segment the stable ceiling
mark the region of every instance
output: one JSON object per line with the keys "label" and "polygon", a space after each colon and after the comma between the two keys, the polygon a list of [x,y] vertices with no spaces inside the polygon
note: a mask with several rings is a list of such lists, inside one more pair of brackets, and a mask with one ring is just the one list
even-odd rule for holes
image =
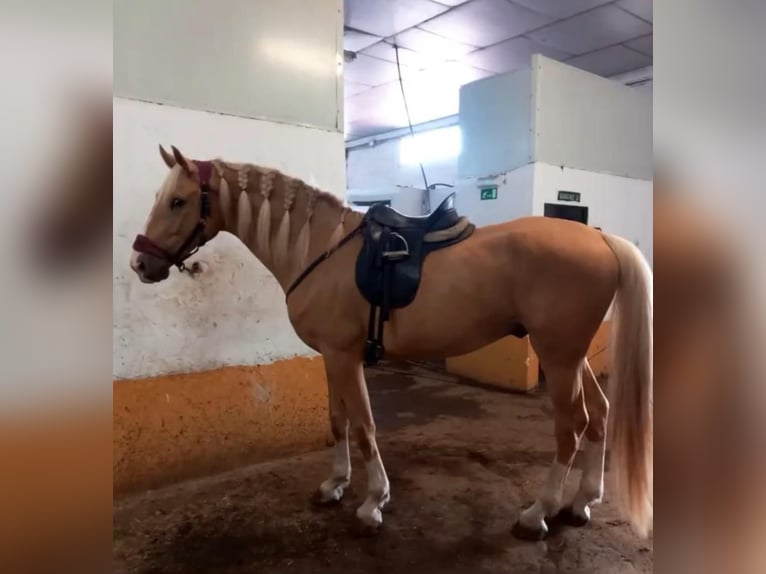
{"label": "stable ceiling", "polygon": [[459,86],[474,80],[528,66],[532,53],[539,53],[606,77],[636,70],[652,64],[652,0],[344,0],[345,16],[344,49],[357,53],[356,59],[344,65],[346,139],[372,135],[407,125],[392,44],[397,42],[405,91],[413,124],[456,114],[458,109]]}

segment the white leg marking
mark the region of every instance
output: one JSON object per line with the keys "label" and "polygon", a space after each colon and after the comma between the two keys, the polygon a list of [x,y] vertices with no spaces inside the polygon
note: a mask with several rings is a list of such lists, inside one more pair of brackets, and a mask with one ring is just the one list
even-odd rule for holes
{"label": "white leg marking", "polygon": [[596,442],[585,440],[584,451],[584,466],[579,488],[572,504],[572,510],[576,515],[586,519],[590,519],[590,512],[589,505],[600,502],[603,495],[604,485],[604,463],[606,439]]}
{"label": "white leg marking", "polygon": [[320,486],[320,492],[322,497],[322,501],[327,502],[340,500],[343,496],[344,490],[350,482],[351,472],[351,465],[348,440],[344,439],[336,442],[334,447],[335,455],[331,477],[323,482]]}
{"label": "white leg marking", "polygon": [[534,530],[547,530],[544,520],[546,516],[553,516],[560,510],[563,486],[569,471],[569,466],[554,461],[549,473],[541,494],[532,506],[522,512],[518,521],[525,527]]}
{"label": "white leg marking", "polygon": [[389,501],[390,497],[389,481],[379,454],[375,448],[375,455],[366,465],[368,477],[368,494],[364,503],[357,509],[356,514],[359,520],[367,526],[376,527],[382,524],[382,519],[381,508]]}

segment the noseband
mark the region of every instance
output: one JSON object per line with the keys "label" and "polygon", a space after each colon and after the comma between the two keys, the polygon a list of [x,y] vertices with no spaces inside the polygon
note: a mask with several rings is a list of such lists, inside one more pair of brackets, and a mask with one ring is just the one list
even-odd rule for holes
{"label": "noseband", "polygon": [[185,265],[184,261],[196,253],[207,241],[204,235],[206,220],[210,215],[210,182],[213,167],[211,162],[203,161],[195,161],[200,182],[200,219],[182,245],[172,254],[144,235],[140,234],[136,236],[132,248],[137,252],[149,255],[163,260],[183,271],[189,272]]}

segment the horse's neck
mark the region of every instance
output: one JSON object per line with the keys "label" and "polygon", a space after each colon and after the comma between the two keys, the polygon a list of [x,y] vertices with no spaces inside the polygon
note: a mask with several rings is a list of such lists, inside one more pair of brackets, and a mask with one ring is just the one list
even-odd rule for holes
{"label": "horse's neck", "polygon": [[360,221],[361,215],[345,208],[339,200],[279,171],[246,164],[239,165],[216,162],[219,178],[219,195],[225,230],[235,234],[274,275],[285,290],[308,264],[337,242]]}

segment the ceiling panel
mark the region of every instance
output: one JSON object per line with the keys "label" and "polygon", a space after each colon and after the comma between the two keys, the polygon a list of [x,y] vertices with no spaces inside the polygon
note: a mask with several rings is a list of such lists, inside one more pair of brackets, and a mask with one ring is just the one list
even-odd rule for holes
{"label": "ceiling panel", "polygon": [[558,22],[529,34],[529,37],[538,42],[558,49],[576,54],[581,54],[603,48],[614,44],[621,43],[651,33],[652,25],[613,5],[607,5],[562,21]]}
{"label": "ceiling panel", "polygon": [[469,0],[434,0],[442,4],[452,7],[460,5],[468,1]]}
{"label": "ceiling panel", "polygon": [[401,127],[407,124],[405,111],[398,82],[393,82],[388,84],[369,89],[359,94],[349,97],[345,102],[344,116],[346,125],[351,134],[359,137],[373,133]]}
{"label": "ceiling panel", "polygon": [[346,80],[344,82],[344,98],[349,98],[349,97],[370,89],[369,85],[359,83]]}
{"label": "ceiling panel", "polygon": [[584,11],[612,2],[614,0],[509,0],[516,4],[521,5],[540,13],[555,17],[556,19],[566,18]]}
{"label": "ceiling panel", "polygon": [[395,39],[400,45],[425,54],[441,57],[444,59],[454,59],[473,51],[475,47],[448,39],[417,28],[413,28],[402,33],[396,35]]}
{"label": "ceiling panel", "polygon": [[368,34],[354,30],[345,29],[344,32],[343,41],[344,49],[356,52],[361,50],[379,41],[381,38],[378,36]]}
{"label": "ceiling panel", "polygon": [[653,21],[653,0],[618,0],[617,5],[639,17],[650,22]]}
{"label": "ceiling panel", "polygon": [[484,47],[524,33],[553,21],[554,18],[511,3],[506,0],[473,0],[427,22],[423,23],[420,27],[426,30],[460,42],[478,47]]}
{"label": "ceiling panel", "polygon": [[652,63],[651,57],[632,50],[621,45],[617,45],[576,57],[569,60],[566,63],[602,76],[607,77],[645,67]]}
{"label": "ceiling panel", "polygon": [[498,73],[503,73],[526,67],[530,67],[532,54],[538,53],[562,61],[572,56],[571,54],[535,42],[525,37],[517,37],[484,49],[478,50],[465,56],[461,60],[476,67]]}
{"label": "ceiling panel", "polygon": [[[417,124],[451,115],[457,114],[459,109],[459,90],[461,85],[490,75],[490,71],[481,70],[460,62],[446,62],[418,72],[411,71],[404,80],[405,92],[413,124]],[[407,118],[400,87],[396,80],[387,84],[366,90],[358,94],[347,97],[344,112],[347,136],[358,137],[406,126]]]}
{"label": "ceiling panel", "polygon": [[625,45],[644,54],[651,56],[653,55],[653,35],[648,35],[625,43]]}
{"label": "ceiling panel", "polygon": [[[399,60],[402,66],[406,66],[418,70],[445,61],[447,58],[442,54],[416,52],[403,47],[399,47]],[[382,41],[367,48],[361,53],[363,54],[385,60],[391,62],[396,62],[396,56],[395,51],[392,45],[386,41]]]}
{"label": "ceiling panel", "polygon": [[464,84],[491,75],[491,72],[477,68],[462,62],[451,61],[436,65],[421,71],[411,73],[405,80],[405,87],[416,86],[426,88],[430,85],[435,90],[443,88],[459,87]]}
{"label": "ceiling panel", "polygon": [[351,28],[379,36],[386,37],[416,25],[425,20],[446,11],[450,7],[428,0],[344,0],[344,12],[345,24]]}
{"label": "ceiling panel", "polygon": [[[356,59],[344,65],[344,78],[353,82],[365,84],[371,86],[378,86],[392,81],[398,79],[398,74],[396,64],[376,58],[359,54]],[[407,78],[407,74],[413,71],[409,68],[402,65],[402,76]]]}

